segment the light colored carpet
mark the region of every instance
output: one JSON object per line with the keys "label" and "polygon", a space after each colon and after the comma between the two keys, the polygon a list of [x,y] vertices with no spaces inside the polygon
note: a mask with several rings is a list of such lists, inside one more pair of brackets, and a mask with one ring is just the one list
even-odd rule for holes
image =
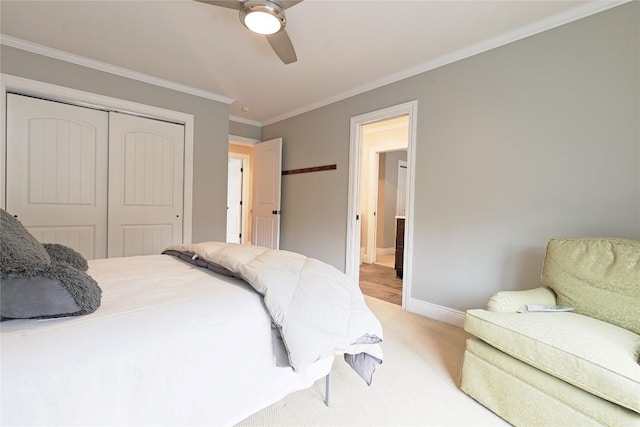
{"label": "light colored carpet", "polygon": [[331,408],[324,405],[324,379],[318,381],[311,388],[297,392],[244,420],[238,425],[245,426],[474,426],[507,426],[508,424],[462,392],[459,388],[460,372],[465,343],[468,334],[459,328],[404,311],[399,306],[366,296],[368,304],[382,323],[384,334],[383,348],[385,361],[377,370],[370,387],[338,356],[334,362],[332,373]]}

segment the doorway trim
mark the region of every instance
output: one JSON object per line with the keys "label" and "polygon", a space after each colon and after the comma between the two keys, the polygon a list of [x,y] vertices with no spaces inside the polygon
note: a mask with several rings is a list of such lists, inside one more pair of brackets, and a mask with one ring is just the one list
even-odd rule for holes
{"label": "doorway trim", "polygon": [[408,115],[408,128],[407,163],[408,171],[406,193],[405,229],[403,279],[402,306],[405,310],[411,295],[412,274],[413,232],[413,216],[415,177],[415,149],[417,126],[417,114],[418,100],[408,102],[368,113],[352,117],[350,123],[350,145],[349,188],[345,274],[358,280],[360,261],[360,226],[361,208],[360,203],[361,181],[361,169],[363,142],[362,128],[365,124],[392,118],[403,115]]}
{"label": "doorway trim", "polygon": [[8,91],[39,97],[80,106],[103,109],[171,122],[184,125],[185,150],[184,154],[183,231],[183,243],[192,243],[193,185],[193,156],[194,134],[194,119],[193,115],[139,103],[83,91],[75,89],[2,73],[0,77],[0,114],[2,118],[0,146],[0,207],[5,208],[6,196],[5,192],[6,136],[5,122],[6,112],[6,95]]}

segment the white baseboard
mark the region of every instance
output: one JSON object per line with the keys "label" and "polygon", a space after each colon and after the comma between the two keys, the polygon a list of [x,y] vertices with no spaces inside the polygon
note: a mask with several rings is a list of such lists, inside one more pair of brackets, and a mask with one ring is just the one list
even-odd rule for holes
{"label": "white baseboard", "polygon": [[456,326],[463,327],[464,323],[465,313],[461,311],[438,305],[413,298],[409,298],[405,305],[405,309],[410,312],[414,313]]}

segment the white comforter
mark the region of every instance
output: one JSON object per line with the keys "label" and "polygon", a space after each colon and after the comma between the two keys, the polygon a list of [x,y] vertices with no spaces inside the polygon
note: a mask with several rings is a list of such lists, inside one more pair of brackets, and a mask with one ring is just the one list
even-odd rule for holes
{"label": "white comforter", "polygon": [[382,326],[367,306],[357,282],[330,265],[297,253],[254,246],[214,242],[205,242],[196,244],[181,244],[168,248],[167,253],[174,251],[193,256],[194,263],[201,258],[215,267],[221,266],[247,282],[263,295],[266,306],[275,324],[279,327],[289,357],[289,361],[294,370],[301,370],[323,357],[343,353],[348,363],[370,384],[373,373],[378,364],[382,363],[382,352],[379,343],[382,339]]}
{"label": "white comforter", "polygon": [[259,295],[248,285],[237,279],[217,275],[167,255],[91,260],[89,272],[103,288],[102,306],[91,315],[46,320],[14,320],[1,322],[1,370],[0,425],[94,426],[231,425],[283,397],[291,391],[306,387],[329,372],[333,357],[324,358],[298,374],[288,367],[276,367],[270,318]]}

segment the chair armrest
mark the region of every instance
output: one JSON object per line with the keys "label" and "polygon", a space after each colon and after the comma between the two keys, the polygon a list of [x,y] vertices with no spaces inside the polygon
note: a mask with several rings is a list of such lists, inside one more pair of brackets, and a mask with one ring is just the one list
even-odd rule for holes
{"label": "chair armrest", "polygon": [[533,289],[520,291],[504,291],[498,292],[491,297],[488,302],[487,307],[488,311],[506,313],[511,312],[515,312],[524,305],[529,304],[556,305],[556,295],[549,287],[541,287]]}

